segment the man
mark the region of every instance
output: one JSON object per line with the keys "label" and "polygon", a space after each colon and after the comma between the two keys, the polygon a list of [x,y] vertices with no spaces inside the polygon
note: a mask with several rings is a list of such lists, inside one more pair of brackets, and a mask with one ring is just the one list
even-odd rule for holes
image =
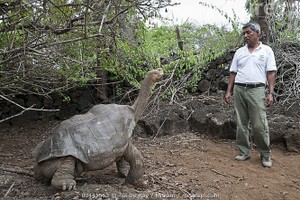
{"label": "man", "polygon": [[[249,22],[242,29],[242,33],[246,44],[237,50],[232,61],[230,69],[229,82],[225,97],[225,101],[229,104],[232,100],[232,96],[231,93],[233,89],[233,99],[237,120],[237,128],[236,143],[241,155],[235,157],[236,160],[243,161],[250,159],[250,145],[248,124],[251,122],[254,141],[261,156],[261,162],[264,167],[272,167],[269,133],[269,129],[266,114],[266,107],[269,107],[273,104],[275,79],[277,67],[276,66],[273,50],[268,46],[263,44],[259,41],[260,27],[257,23]],[[268,93],[265,95],[265,85],[268,84]]]}

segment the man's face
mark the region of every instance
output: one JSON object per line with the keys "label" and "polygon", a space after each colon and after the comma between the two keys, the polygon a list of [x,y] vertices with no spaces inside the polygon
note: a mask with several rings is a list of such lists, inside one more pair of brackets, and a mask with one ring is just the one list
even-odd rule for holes
{"label": "man's face", "polygon": [[247,44],[251,44],[255,43],[258,39],[258,35],[259,33],[258,31],[254,31],[249,27],[245,29],[243,29],[242,34],[244,38],[245,43]]}

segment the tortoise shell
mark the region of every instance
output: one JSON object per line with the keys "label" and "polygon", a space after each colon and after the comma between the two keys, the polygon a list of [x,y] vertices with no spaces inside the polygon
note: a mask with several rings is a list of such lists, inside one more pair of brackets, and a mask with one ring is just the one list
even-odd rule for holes
{"label": "tortoise shell", "polygon": [[100,104],[91,108],[87,113],[80,115],[76,115],[62,122],[51,130],[51,135],[37,146],[33,152],[34,157],[38,163],[43,161],[60,157],[72,156],[87,164],[96,160],[104,160],[110,156],[117,157],[122,155],[131,138],[133,130],[135,126],[134,116],[134,112],[133,108],[127,105],[107,104]]}

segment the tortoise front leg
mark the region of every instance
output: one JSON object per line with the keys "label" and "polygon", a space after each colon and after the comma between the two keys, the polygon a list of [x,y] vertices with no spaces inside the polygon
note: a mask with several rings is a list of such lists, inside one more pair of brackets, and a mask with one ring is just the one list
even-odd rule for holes
{"label": "tortoise front leg", "polygon": [[125,152],[124,156],[125,162],[126,160],[129,164],[130,166],[130,169],[126,178],[126,182],[139,187],[145,187],[144,183],[143,182],[144,168],[143,157],[139,150],[130,142]]}
{"label": "tortoise front leg", "polygon": [[65,189],[71,190],[76,188],[76,182],[74,178],[75,172],[75,168],[76,160],[75,158],[71,156],[67,156],[67,157],[60,158],[60,163],[57,169],[52,178],[51,183],[52,186],[58,189],[67,190]]}

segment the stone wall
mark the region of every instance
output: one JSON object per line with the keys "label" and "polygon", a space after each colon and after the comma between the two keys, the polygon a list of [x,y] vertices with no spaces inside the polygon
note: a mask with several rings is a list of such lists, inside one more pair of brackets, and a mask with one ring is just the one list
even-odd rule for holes
{"label": "stone wall", "polygon": [[[95,93],[93,89],[85,88],[81,88],[77,90],[69,90],[66,94],[62,95],[55,93],[48,96],[41,96],[32,94],[28,95],[17,95],[9,99],[15,103],[13,103],[6,100],[0,98],[0,121],[11,117],[13,118],[6,121],[12,124],[19,123],[22,121],[39,120],[48,120],[54,119],[61,120],[67,118],[76,114],[84,113],[90,108],[97,103],[94,93]],[[51,111],[25,111],[24,108],[28,108],[56,110],[58,109],[60,110],[55,112]],[[13,117],[14,116],[20,114],[23,110],[23,114],[17,117]]]}

